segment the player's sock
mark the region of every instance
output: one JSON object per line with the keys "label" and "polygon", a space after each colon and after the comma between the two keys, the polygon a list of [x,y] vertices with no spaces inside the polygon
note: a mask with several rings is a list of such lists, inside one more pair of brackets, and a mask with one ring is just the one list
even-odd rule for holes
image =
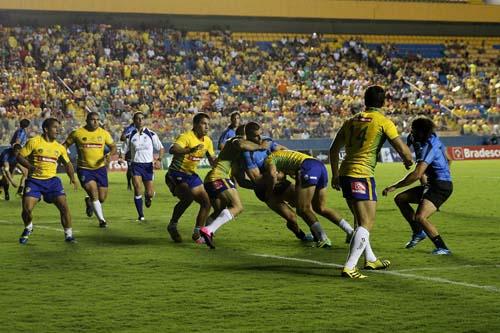
{"label": "player's sock", "polygon": [[353,233],[354,231],[354,230],[350,224],[344,219],[341,219],[340,223],[339,221],[339,226],[345,233],[349,235]]}
{"label": "player's sock", "polygon": [[24,228],[30,231],[34,230],[33,229],[33,225],[31,222],[29,225]]}
{"label": "player's sock", "polygon": [[68,238],[73,236],[72,229],[73,228],[64,228],[64,233],[66,238]]}
{"label": "player's sock", "polygon": [[312,230],[313,235],[317,237],[319,241],[322,241],[328,238],[322,227],[319,222],[316,222],[310,226],[311,232]]}
{"label": "player's sock", "polygon": [[134,197],[134,201],[139,218],[144,216],[143,209],[143,204],[142,195],[139,195]]}
{"label": "player's sock", "polygon": [[205,223],[205,226],[208,226],[212,224],[214,220],[212,217],[212,216],[209,215]]}
{"label": "player's sock", "polygon": [[105,221],[103,214],[102,206],[99,200],[95,200],[97,201],[93,201],[92,204],[94,210],[100,222],[101,221]]}
{"label": "player's sock", "polygon": [[369,239],[366,243],[365,252],[364,251],[366,261],[373,262],[377,260],[377,258],[374,253],[371,247],[371,246]]}
{"label": "player's sock", "polygon": [[410,221],[412,222],[409,222],[411,228],[413,232],[413,234],[417,234],[421,232],[423,229],[421,224],[415,221]]}
{"label": "player's sock", "polygon": [[430,238],[432,242],[433,242],[436,247],[437,248],[448,249],[441,237],[440,235],[436,235],[438,236],[430,237]]}
{"label": "player's sock", "polygon": [[208,226],[206,228],[209,232],[214,233],[223,225],[233,219],[232,215],[228,209],[225,209],[221,211],[221,212],[215,220]]}
{"label": "player's sock", "polygon": [[17,194],[22,194],[23,192],[24,186],[21,185],[18,187]]}
{"label": "player's sock", "polygon": [[9,191],[9,185],[8,183],[4,183],[3,185],[5,200],[9,200],[10,196]]}
{"label": "player's sock", "polygon": [[356,265],[360,257],[363,253],[369,240],[369,231],[363,227],[359,225],[354,232],[353,238],[350,244],[350,248],[347,260],[344,267],[348,269],[353,269]]}

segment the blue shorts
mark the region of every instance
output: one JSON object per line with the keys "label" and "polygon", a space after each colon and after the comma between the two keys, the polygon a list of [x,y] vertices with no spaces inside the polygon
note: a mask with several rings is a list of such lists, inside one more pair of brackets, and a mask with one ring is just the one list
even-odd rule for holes
{"label": "blue shorts", "polygon": [[204,187],[210,198],[216,199],[217,195],[231,188],[236,188],[234,182],[230,179],[219,179],[212,182],[204,183]]}
{"label": "blue shorts", "polygon": [[372,177],[361,178],[357,178],[345,176],[341,176],[339,179],[343,194],[343,197],[347,199],[364,200],[377,201],[376,188],[375,179]]}
{"label": "blue shorts", "polygon": [[141,177],[143,181],[151,181],[155,178],[154,177],[153,163],[140,163],[132,162],[130,166],[132,176],[139,176]]}
{"label": "blue shorts", "polygon": [[44,201],[48,203],[53,203],[55,198],[65,194],[60,178],[56,177],[53,177],[49,179],[40,179],[30,178],[26,179],[24,191],[23,196],[27,196],[32,197],[39,199],[43,196]]}
{"label": "blue shorts", "polygon": [[202,180],[200,178],[197,174],[189,174],[179,171],[169,170],[165,176],[165,182],[169,188],[172,193],[173,193],[176,186],[180,184],[185,183],[189,186],[190,189],[197,187],[203,184]]}
{"label": "blue shorts", "polygon": [[325,165],[321,162],[315,159],[307,159],[302,162],[299,170],[300,174],[301,187],[316,186],[319,190],[328,186],[328,174]]}
{"label": "blue shorts", "polygon": [[87,169],[81,168],[77,168],[77,172],[78,178],[82,187],[87,183],[91,181],[95,181],[98,187],[108,187],[108,178],[107,171],[106,167],[101,167],[101,168],[94,170]]}

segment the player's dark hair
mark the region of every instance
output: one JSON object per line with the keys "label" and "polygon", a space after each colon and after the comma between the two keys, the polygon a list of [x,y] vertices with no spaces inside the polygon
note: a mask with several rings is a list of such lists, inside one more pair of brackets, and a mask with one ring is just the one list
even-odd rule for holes
{"label": "player's dark hair", "polygon": [[141,116],[145,117],[144,113],[139,111],[137,112],[135,112],[133,116],[133,120],[135,121],[135,120],[138,115],[143,115]]}
{"label": "player's dark hair", "polygon": [[429,118],[422,116],[421,117],[417,117],[412,123],[411,127],[413,132],[418,133],[420,133],[424,139],[425,140],[426,140],[434,133],[435,125],[433,121]]}
{"label": "player's dark hair", "polygon": [[231,119],[235,116],[237,115],[241,117],[240,112],[238,111],[234,111],[230,113],[230,117]]}
{"label": "player's dark hair", "polygon": [[246,124],[245,129],[245,134],[248,136],[256,131],[260,129],[260,125],[258,123],[254,122],[250,122]]}
{"label": "player's dark hair", "polygon": [[364,95],[365,105],[368,108],[372,107],[373,108],[379,108],[383,106],[385,101],[385,91],[382,87],[377,85],[374,85],[367,88]]}
{"label": "player's dark hair", "polygon": [[23,128],[27,128],[30,124],[30,120],[26,119],[22,119],[20,122],[20,127]]}
{"label": "player's dark hair", "polygon": [[92,116],[96,115],[99,116],[99,114],[97,112],[93,111],[88,113],[87,112],[86,121],[88,121]]}
{"label": "player's dark hair", "polygon": [[43,132],[47,132],[49,128],[53,126],[53,124],[57,123],[61,123],[60,122],[58,119],[54,118],[48,118],[44,120],[42,124],[42,128]]}
{"label": "player's dark hair", "polygon": [[247,125],[243,124],[239,126],[238,126],[235,131],[236,135],[239,136],[244,136],[246,131],[246,129],[245,131],[246,126]]}
{"label": "player's dark hair", "polygon": [[195,125],[199,124],[202,120],[206,118],[206,119],[210,119],[209,115],[205,113],[199,112],[201,113],[197,113],[193,118],[193,125]]}

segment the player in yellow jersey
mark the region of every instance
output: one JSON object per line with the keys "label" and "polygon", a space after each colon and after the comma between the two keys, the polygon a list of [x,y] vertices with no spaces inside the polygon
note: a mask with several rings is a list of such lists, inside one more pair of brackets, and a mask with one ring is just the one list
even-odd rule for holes
{"label": "player in yellow jersey", "polygon": [[[341,275],[350,278],[366,278],[358,270],[356,266],[360,256],[365,253],[365,269],[386,269],[391,263],[387,260],[377,259],[371,247],[369,239],[370,231],[375,221],[376,205],[377,198],[375,188],[374,172],[377,161],[377,155],[385,140],[389,139],[390,144],[394,147],[402,158],[407,169],[412,165],[412,158],[409,148],[402,141],[393,122],[384,116],[381,109],[385,100],[385,90],[379,86],[370,86],[365,92],[364,98],[366,110],[355,115],[344,123],[332,144],[329,152],[332,172],[332,187],[337,190],[341,189],[354,218],[357,227],[351,240],[349,254]],[[338,165],[340,150],[345,146],[346,155],[339,169]]]}
{"label": "player in yellow jersey", "polygon": [[236,129],[235,136],[225,141],[223,148],[218,157],[216,163],[206,176],[204,186],[210,198],[212,205],[217,216],[208,226],[201,227],[200,234],[209,248],[215,248],[213,241],[213,235],[220,227],[233,219],[243,211],[243,206],[235,185],[232,179],[232,167],[234,163],[237,163],[242,152],[247,151],[265,150],[270,147],[268,142],[261,142],[261,144],[254,143],[245,139],[245,126],[241,126]]}
{"label": "player in yellow jersey", "polygon": [[44,202],[55,204],[60,213],[61,223],[64,229],[66,242],[75,242],[72,231],[72,224],[71,217],[64,190],[60,179],[56,175],[58,161],[61,161],[64,165],[71,182],[76,190],[77,186],[74,175],[74,170],[64,146],[57,142],[56,139],[60,126],[60,122],[54,118],[48,118],[42,123],[43,134],[29,139],[25,146],[21,150],[17,158],[19,163],[29,170],[29,174],[26,183],[23,196],[22,211],[22,217],[25,227],[19,241],[22,244],[27,244],[29,235],[33,232],[32,215],[32,211],[43,195]]}
{"label": "player in yellow jersey", "polygon": [[331,242],[319,222],[315,214],[316,213],[324,217],[341,228],[348,236],[352,234],[353,228],[334,210],[326,206],[326,189],[328,185],[328,176],[326,168],[322,162],[308,155],[298,152],[290,150],[282,150],[271,153],[267,158],[265,162],[265,176],[268,180],[267,185],[267,190],[266,197],[271,198],[278,179],[278,173],[282,173],[296,179],[295,189],[296,187],[296,212],[308,225],[313,235],[318,240],[316,247],[327,248],[331,247]]}
{"label": "player in yellow jersey", "polygon": [[212,141],[207,135],[208,134],[210,118],[206,113],[198,113],[193,118],[193,129],[181,134],[171,146],[169,152],[173,154],[173,158],[165,177],[165,181],[171,192],[175,196],[180,200],[175,206],[167,229],[172,239],[176,242],[180,242],[183,240],[177,230],[177,225],[181,216],[194,200],[200,205],[193,234],[193,240],[200,240],[199,229],[204,226],[210,211],[210,200],[204,188],[203,183],[200,178],[196,173],[197,167],[201,160],[206,157],[211,165],[214,165],[216,159]]}
{"label": "player in yellow jersey", "polygon": [[[108,190],[108,178],[106,165],[108,164],[110,156],[116,153],[116,146],[109,132],[99,126],[99,115],[95,112],[89,112],[86,118],[86,125],[71,132],[64,143],[65,147],[68,148],[75,143],[78,152],[77,169],[77,174],[81,185],[85,190],[88,196],[85,198],[86,208],[86,212],[89,217],[95,212],[100,227],[105,228],[107,223],[103,213],[102,205],[107,198]],[[109,153],[105,154],[105,147],[109,146]]]}

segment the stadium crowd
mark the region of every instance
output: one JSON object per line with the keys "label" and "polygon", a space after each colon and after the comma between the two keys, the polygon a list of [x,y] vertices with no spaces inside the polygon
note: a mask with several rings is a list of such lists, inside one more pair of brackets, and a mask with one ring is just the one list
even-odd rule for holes
{"label": "stadium crowd", "polygon": [[263,134],[278,138],[333,137],[346,117],[363,106],[362,94],[366,87],[374,82],[386,86],[388,95],[386,113],[396,124],[401,132],[408,132],[412,119],[421,113],[431,116],[439,130],[467,134],[489,134],[497,130],[500,119],[500,88],[499,59],[470,59],[467,42],[448,41],[442,58],[423,58],[417,54],[399,56],[391,44],[380,45],[377,49],[369,48],[361,39],[341,40],[327,40],[317,33],[305,38],[284,38],[271,43],[261,43],[235,38],[227,31],[213,31],[208,39],[192,39],[184,32],[168,29],[119,29],[104,25],[74,26],[66,27],[0,27],[0,144],[6,144],[22,118],[31,119],[33,133],[38,130],[43,120],[53,116],[64,121],[62,137],[83,122],[85,110],[98,112],[104,124],[117,140],[123,126],[129,124],[135,111],[141,111],[150,117],[150,127],[170,142],[191,125],[189,121],[194,113],[201,111],[210,113],[213,138],[217,137],[228,124],[227,114],[239,110],[243,121],[256,121],[263,124]]}

